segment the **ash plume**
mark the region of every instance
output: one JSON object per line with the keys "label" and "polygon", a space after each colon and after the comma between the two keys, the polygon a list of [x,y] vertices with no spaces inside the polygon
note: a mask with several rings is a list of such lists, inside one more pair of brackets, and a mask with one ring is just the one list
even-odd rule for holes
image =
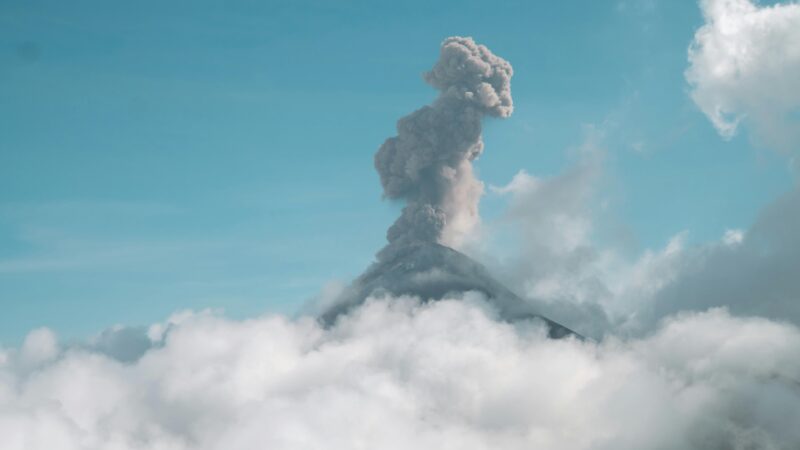
{"label": "ash plume", "polygon": [[436,242],[451,246],[457,245],[460,239],[478,220],[478,202],[483,189],[482,183],[474,177],[471,162],[481,154],[484,146],[481,136],[481,121],[484,116],[509,117],[513,110],[510,82],[513,71],[509,63],[469,37],[449,37],[442,43],[440,57],[431,71],[425,74],[424,79],[440,91],[439,97],[430,105],[424,107],[399,120],[397,126],[398,135],[387,139],[375,155],[375,166],[379,174],[386,198],[407,201],[402,214],[386,233],[390,246],[418,242]]}

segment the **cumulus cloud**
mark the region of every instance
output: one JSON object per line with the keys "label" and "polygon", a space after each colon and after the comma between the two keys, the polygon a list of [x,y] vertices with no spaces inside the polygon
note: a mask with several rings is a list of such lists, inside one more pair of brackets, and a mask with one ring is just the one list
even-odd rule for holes
{"label": "cumulus cloud", "polygon": [[19,363],[22,368],[32,367],[55,358],[59,352],[58,343],[55,334],[50,330],[46,328],[39,328],[29,332],[24,341],[19,356]]}
{"label": "cumulus cloud", "polygon": [[21,356],[12,352],[0,366],[0,435],[7,450],[114,449],[290,449],[415,448],[502,449],[795,448],[800,444],[800,433],[792,422],[800,413],[800,331],[791,325],[732,316],[723,309],[672,317],[654,333],[640,340],[608,340],[601,343],[548,339],[538,324],[499,322],[491,308],[477,296],[466,301],[452,300],[423,304],[411,297],[370,301],[326,329],[308,317],[296,320],[274,315],[236,322],[211,313],[185,315],[170,325],[159,344],[128,365],[89,349],[67,348],[31,369],[20,370]]}
{"label": "cumulus cloud", "polygon": [[692,88],[691,95],[696,104],[711,121],[722,136],[728,138],[733,136],[742,123],[751,129],[757,138],[772,147],[785,151],[797,151],[800,144],[800,4],[792,2],[763,6],[748,0],[702,0],[700,4],[706,22],[696,33],[689,51],[689,67],[684,75]]}

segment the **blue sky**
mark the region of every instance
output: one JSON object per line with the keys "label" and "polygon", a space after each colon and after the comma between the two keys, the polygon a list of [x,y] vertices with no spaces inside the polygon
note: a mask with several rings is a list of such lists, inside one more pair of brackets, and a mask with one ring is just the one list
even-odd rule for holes
{"label": "blue sky", "polygon": [[[690,242],[716,240],[728,229],[748,227],[763,206],[793,183],[785,159],[755,143],[746,132],[724,141],[691,99],[685,76],[688,45],[703,19],[695,2],[638,1],[488,2],[241,2],[223,7],[211,2],[139,2],[125,6],[96,1],[36,2],[5,0],[0,7],[0,303],[0,343],[17,343],[30,328],[47,325],[67,337],[86,336],[112,323],[147,324],[183,308],[222,308],[238,318],[264,311],[294,312],[332,280],[349,280],[371,262],[399,208],[381,200],[381,188],[371,163],[375,150],[394,130],[395,120],[435,98],[435,93],[419,76],[435,62],[440,41],[450,35],[470,35],[512,63],[515,112],[510,119],[485,124],[486,151],[476,165],[485,183],[504,186],[520,169],[538,176],[555,175],[572,163],[571,151],[585,140],[588,127],[602,134],[613,208],[638,250],[662,247],[673,235],[687,229]],[[485,198],[483,212],[488,221],[504,207],[498,199]]]}

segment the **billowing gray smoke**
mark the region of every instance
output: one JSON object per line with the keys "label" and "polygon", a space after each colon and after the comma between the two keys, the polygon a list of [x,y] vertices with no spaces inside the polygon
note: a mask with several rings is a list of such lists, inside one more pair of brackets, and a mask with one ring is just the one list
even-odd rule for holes
{"label": "billowing gray smoke", "polygon": [[438,242],[453,246],[478,220],[477,206],[483,185],[474,177],[470,163],[482,153],[481,121],[484,116],[509,117],[513,109],[510,87],[510,80],[513,73],[511,65],[482,45],[478,45],[470,37],[451,37],[442,42],[440,58],[431,71],[425,74],[424,80],[442,92],[432,105],[426,106],[399,120],[397,125],[398,135],[386,140],[375,156],[375,166],[379,173],[386,198],[407,201],[401,216],[388,230],[387,237],[391,245],[418,242]]}

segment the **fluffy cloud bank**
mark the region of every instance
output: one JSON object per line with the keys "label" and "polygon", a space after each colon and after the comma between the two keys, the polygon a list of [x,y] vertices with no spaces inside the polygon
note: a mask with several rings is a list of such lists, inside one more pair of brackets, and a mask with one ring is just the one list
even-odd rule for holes
{"label": "fluffy cloud bank", "polygon": [[652,334],[640,340],[592,342],[547,339],[538,323],[509,324],[498,320],[479,297],[449,300],[421,305],[412,298],[372,300],[326,329],[313,320],[269,316],[238,322],[207,313],[185,315],[149,331],[156,345],[135,362],[123,363],[87,348],[63,349],[46,330],[37,331],[20,351],[6,351],[0,360],[0,429],[4,449],[355,449],[359,448],[484,449],[798,448],[800,432],[793,422],[800,414],[800,331],[793,326],[760,319],[734,317],[721,309],[669,318]]}
{"label": "fluffy cloud bank", "polygon": [[730,139],[742,123],[751,128],[757,138],[772,147],[785,151],[797,151],[800,144],[800,43],[800,4],[793,2],[762,7],[750,0],[702,0],[700,3],[706,23],[697,31],[689,53],[690,66],[685,75],[692,88],[691,97],[723,136]]}

